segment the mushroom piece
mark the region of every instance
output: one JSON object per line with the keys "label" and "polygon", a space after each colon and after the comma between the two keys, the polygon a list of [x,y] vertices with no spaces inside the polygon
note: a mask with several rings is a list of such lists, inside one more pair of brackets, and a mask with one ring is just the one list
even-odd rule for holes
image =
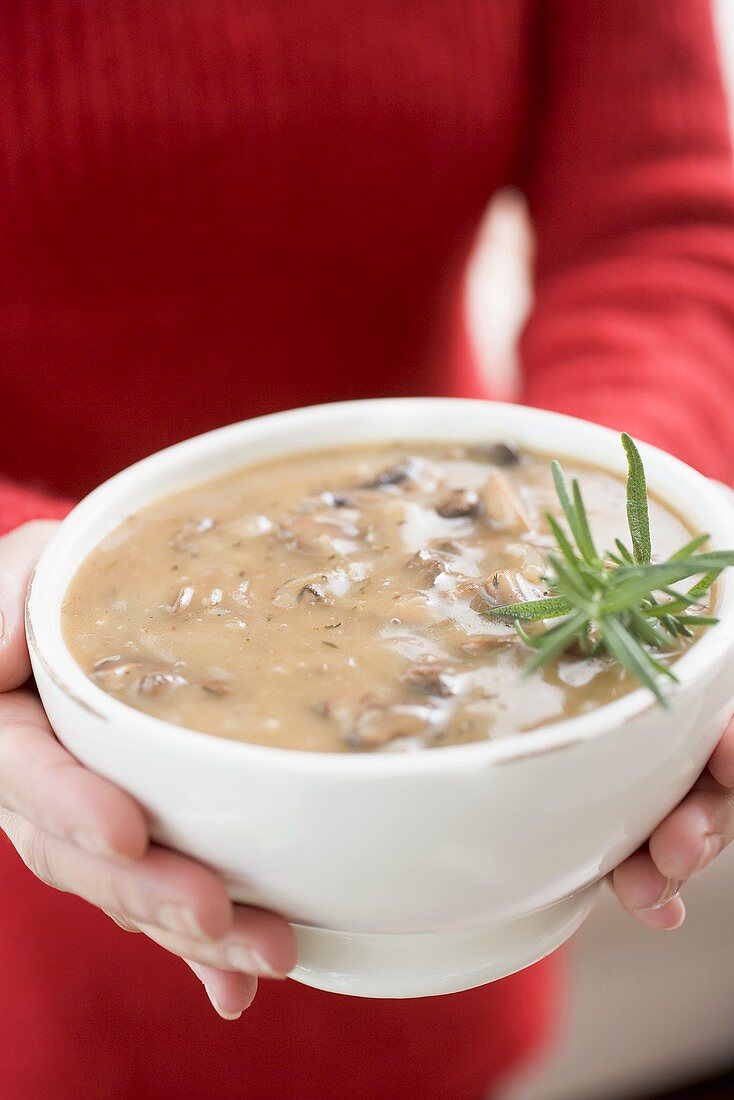
{"label": "mushroom piece", "polygon": [[142,660],[127,660],[118,656],[103,659],[95,663],[91,677],[103,690],[115,693],[129,691],[146,696],[160,696],[188,683],[187,679],[173,667]]}
{"label": "mushroom piece", "polygon": [[514,629],[508,627],[506,630],[467,636],[459,643],[459,648],[469,656],[482,656],[492,653],[505,646],[519,643],[519,637]]}
{"label": "mushroom piece", "polygon": [[461,578],[457,582],[447,593],[448,597],[454,600],[472,600],[476,597],[482,586],[481,582],[473,578]]}
{"label": "mushroom piece", "polygon": [[406,563],[406,568],[417,573],[432,583],[442,573],[448,571],[449,561],[449,556],[446,552],[432,549],[423,549],[413,554]]}
{"label": "mushroom piece", "polygon": [[214,519],[210,517],[205,517],[198,519],[191,519],[184,524],[169,541],[169,546],[176,550],[187,551],[191,551],[199,537],[209,531],[214,525]]}
{"label": "mushroom piece", "polygon": [[357,496],[340,491],[324,490],[313,495],[309,495],[303,498],[301,511],[308,512],[329,509],[337,509],[347,507],[355,507],[357,503]]}
{"label": "mushroom piece", "polygon": [[342,735],[346,743],[354,748],[379,748],[399,738],[410,737],[427,737],[434,731],[435,717],[430,707],[418,706],[386,701],[379,698],[366,696],[360,702],[361,708],[354,718],[353,722]]}
{"label": "mushroom piece", "polygon": [[360,524],[361,514],[355,509],[344,507],[337,510],[301,512],[293,514],[281,522],[278,527],[278,535],[294,550],[302,554],[334,553],[341,554],[351,552],[356,549],[356,541],[362,537],[364,532]]}
{"label": "mushroom piece", "polygon": [[437,467],[429,461],[420,457],[411,456],[405,460],[385,469],[370,479],[358,485],[356,489],[369,490],[402,486],[407,487],[416,486],[428,492],[433,491],[440,484],[441,476]]}
{"label": "mushroom piece", "polygon": [[186,678],[171,670],[157,669],[146,673],[135,683],[135,688],[141,695],[158,697],[167,694],[172,690],[187,683]]}
{"label": "mushroom piece", "polygon": [[444,556],[437,552],[424,549],[413,554],[408,560],[406,564],[407,569],[422,572],[434,580],[437,575],[444,570],[445,561]]}
{"label": "mushroom piece", "polygon": [[478,599],[482,603],[475,609],[480,610],[486,609],[487,602],[493,606],[499,606],[521,602],[528,599],[527,590],[523,588],[519,575],[515,571],[508,569],[501,569],[492,574],[478,590]]}
{"label": "mushroom piece", "polygon": [[353,500],[343,492],[325,491],[318,495],[320,502],[330,508],[340,508],[353,505]]}
{"label": "mushroom piece", "polygon": [[465,488],[456,488],[445,494],[437,503],[435,509],[438,515],[444,518],[459,518],[473,516],[478,513],[480,506],[479,494],[473,489]]}
{"label": "mushroom piece", "polygon": [[456,677],[456,670],[450,666],[439,662],[424,661],[411,666],[401,678],[401,683],[411,690],[430,696],[436,696],[445,698],[455,694],[457,690]]}
{"label": "mushroom piece", "polygon": [[527,542],[521,542],[514,544],[510,544],[505,547],[507,553],[518,559],[518,573],[532,583],[538,584],[544,577],[548,569],[546,558],[538,547]]}
{"label": "mushroom piece", "polygon": [[344,742],[353,749],[379,749],[392,742],[405,738],[433,739],[440,734],[438,719],[443,710],[429,703],[411,704],[384,694],[370,693],[355,701],[350,695],[337,696],[316,705],[315,709],[317,713],[336,722]]}
{"label": "mushroom piece", "polygon": [[519,533],[532,530],[533,524],[519,495],[507,477],[500,470],[495,470],[481,489],[481,497],[485,514],[495,529],[503,531]]}
{"label": "mushroom piece", "polygon": [[232,684],[222,679],[216,678],[200,683],[200,686],[205,693],[214,697],[223,697],[230,694],[232,690]]}
{"label": "mushroom piece", "polygon": [[388,486],[398,486],[409,480],[410,474],[409,462],[405,462],[388,468],[375,475],[373,478],[361,483],[357,487],[358,489],[369,490],[381,488]]}
{"label": "mushroom piece", "polygon": [[291,609],[301,605],[316,604],[331,605],[333,601],[327,592],[328,578],[326,574],[313,574],[294,578],[286,582],[277,589],[272,602],[278,608]]}
{"label": "mushroom piece", "polygon": [[477,461],[484,462],[499,467],[508,467],[516,465],[521,461],[521,455],[518,449],[512,444],[505,442],[471,447],[468,452],[469,456]]}
{"label": "mushroom piece", "polygon": [[174,601],[168,608],[170,614],[174,615],[187,609],[191,603],[195,591],[193,586],[189,585],[185,585],[179,591]]}

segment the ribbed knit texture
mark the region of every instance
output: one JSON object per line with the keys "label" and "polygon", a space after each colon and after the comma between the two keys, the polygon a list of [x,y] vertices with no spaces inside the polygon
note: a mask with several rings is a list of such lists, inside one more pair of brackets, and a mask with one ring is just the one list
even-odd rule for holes
{"label": "ribbed knit texture", "polygon": [[[114,0],[14,0],[0,10],[0,472],[0,529],[65,510],[58,497],[76,497],[119,468],[165,444],[228,421],[300,403],[367,395],[483,391],[456,320],[464,264],[481,214],[494,189],[513,182],[528,194],[537,234],[537,304],[523,341],[524,399],[627,429],[671,449],[712,475],[734,480],[734,452],[729,442],[734,394],[734,206],[729,142],[707,4],[701,0],[407,0],[346,4],[341,0]],[[0,846],[0,987],[7,1010],[0,1014],[2,1099],[209,1100],[474,1099],[546,1033],[555,972],[552,961],[500,984],[451,998],[398,1003],[338,999],[290,984],[268,983],[240,1025],[218,1021],[185,967],[139,937],[126,936],[97,912],[32,880],[8,846]]]}

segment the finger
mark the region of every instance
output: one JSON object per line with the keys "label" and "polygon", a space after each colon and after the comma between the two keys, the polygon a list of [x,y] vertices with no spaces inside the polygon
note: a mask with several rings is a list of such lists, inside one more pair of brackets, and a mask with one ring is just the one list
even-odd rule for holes
{"label": "finger", "polygon": [[234,910],[234,922],[224,937],[218,940],[195,940],[188,936],[138,922],[138,927],[163,948],[174,954],[193,962],[218,969],[272,978],[283,978],[295,966],[297,953],[294,932],[284,919],[274,914],[248,907],[236,906]]}
{"label": "finger", "polygon": [[24,525],[0,539],[0,692],[10,690],[23,684],[30,676],[30,666],[26,644],[24,620],[26,594],[31,573],[41,552],[58,526],[56,521],[35,521]]}
{"label": "finger", "polygon": [[103,910],[108,917],[124,931],[139,934],[140,930],[134,923],[127,918],[109,911],[107,910]]}
{"label": "finger", "polygon": [[685,907],[677,893],[683,884],[680,880],[669,880],[660,873],[646,848],[634,854],[616,869],[613,875],[613,887],[621,903],[633,917],[648,928],[662,930],[674,930],[681,926],[685,918]]}
{"label": "finger", "polygon": [[139,863],[122,864],[90,855],[63,840],[41,831],[19,816],[2,811],[2,824],[21,857],[34,874],[49,885],[77,895],[108,912],[139,925],[144,923],[191,937],[222,937],[233,924],[233,909],[222,882],[217,876],[196,862],[166,849],[153,847]]}
{"label": "finger", "polygon": [[734,835],[734,793],[721,786],[709,775],[704,775],[685,799],[657,828],[650,839],[649,848],[652,859],[659,872],[668,879],[684,879],[704,869],[731,840]]}
{"label": "finger", "polygon": [[234,1020],[239,1018],[244,1010],[248,1008],[254,999],[257,989],[257,978],[242,973],[220,970],[186,959],[184,960],[204,986],[210,1001],[217,1013],[225,1020]]}
{"label": "finger", "polygon": [[717,746],[709,762],[708,769],[714,780],[723,787],[729,789],[734,788],[734,718],[728,726]]}
{"label": "finger", "polygon": [[148,843],[148,830],[143,812],[131,797],[111,783],[80,766],[55,739],[40,703],[28,692],[17,691],[0,696],[0,805],[21,815],[42,830],[75,844],[89,853],[130,860],[137,860],[145,853]]}

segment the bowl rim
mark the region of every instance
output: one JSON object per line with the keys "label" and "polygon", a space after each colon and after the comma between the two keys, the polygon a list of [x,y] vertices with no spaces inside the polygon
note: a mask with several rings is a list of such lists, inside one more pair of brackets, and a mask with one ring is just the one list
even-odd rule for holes
{"label": "bowl rim", "polygon": [[[423,407],[456,413],[492,409],[495,416],[526,421],[528,428],[550,425],[571,436],[618,442],[619,432],[561,413],[475,398],[373,398],[306,406],[234,423],[193,437],[148,456],[105,481],[74,507],[43,551],[30,580],[26,602],[26,631],[31,658],[73,703],[114,726],[128,726],[153,744],[225,764],[254,764],[275,769],[353,775],[359,770],[381,775],[436,774],[540,755],[613,733],[620,726],[658,707],[648,690],[641,687],[590,712],[499,739],[444,746],[412,752],[358,753],[308,751],[231,740],[183,727],[133,708],[104,692],[88,678],[63,641],[59,624],[61,608],[68,581],[50,605],[35,597],[41,583],[53,586],[53,566],[58,553],[81,525],[143,475],[164,478],[167,472],[185,464],[193,453],[207,447],[224,448],[241,433],[267,433],[270,429],[306,420],[329,425],[345,414],[365,417],[388,410],[399,418]],[[639,443],[652,491],[668,507],[680,512],[668,499],[661,480],[683,484],[712,517],[707,525],[714,548],[726,537],[734,546],[734,505],[717,484],[669,454],[648,444]],[[671,709],[703,684],[706,676],[734,647],[734,581],[725,573],[719,582],[717,613],[719,620],[674,664],[680,682],[670,690]],[[76,560],[72,576],[104,534]],[[407,438],[428,440],[439,436],[428,433]],[[305,453],[316,448],[297,446],[290,453]],[[173,490],[162,487],[152,498],[166,496]],[[218,475],[188,479],[188,484],[209,480]],[[263,460],[257,457],[241,463],[242,468]],[[613,464],[603,461],[600,468],[614,470]],[[373,442],[387,441],[377,433]]]}

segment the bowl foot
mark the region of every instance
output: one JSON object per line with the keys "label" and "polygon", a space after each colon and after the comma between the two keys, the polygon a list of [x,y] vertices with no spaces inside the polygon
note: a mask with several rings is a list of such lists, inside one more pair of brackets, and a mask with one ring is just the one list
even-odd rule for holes
{"label": "bowl foot", "polygon": [[405,934],[372,934],[343,932],[294,924],[299,946],[299,963],[289,976],[309,986],[336,993],[372,998],[411,998],[453,993],[495,981],[524,968],[548,955],[569,938],[587,916],[595,902],[598,884],[594,885],[544,910],[513,920],[487,927],[449,932]]}

